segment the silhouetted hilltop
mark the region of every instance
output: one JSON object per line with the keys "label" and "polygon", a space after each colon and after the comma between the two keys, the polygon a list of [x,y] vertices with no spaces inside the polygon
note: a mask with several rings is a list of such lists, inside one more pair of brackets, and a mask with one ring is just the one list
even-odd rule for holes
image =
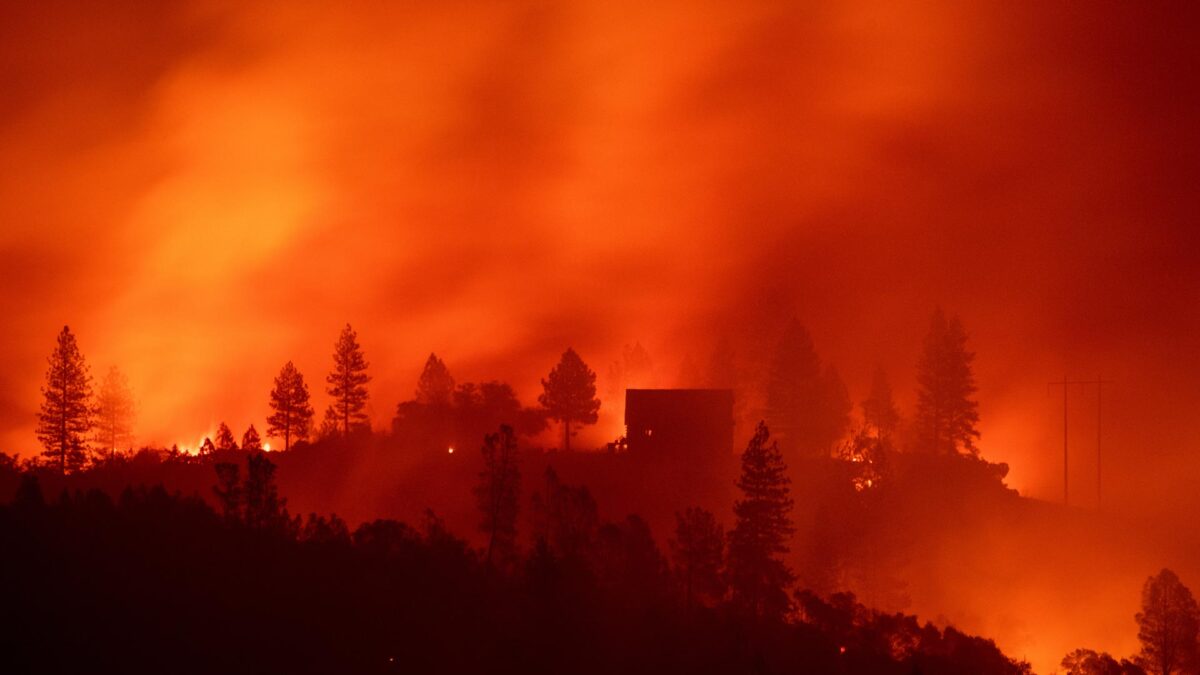
{"label": "silhouetted hilltop", "polygon": [[349,531],[339,519],[314,518],[263,528],[221,516],[200,499],[172,494],[161,487],[124,489],[115,500],[101,491],[72,492],[46,502],[32,477],[21,486],[15,502],[0,508],[0,542],[7,613],[16,619],[4,633],[0,659],[6,672],[278,672],[611,673],[712,672],[977,673],[1026,673],[989,641],[919,623],[912,616],[875,614],[843,594],[825,602],[808,593],[798,594],[794,621],[754,621],[723,606],[684,609],[652,542],[638,535],[636,520],[601,526],[596,544],[567,555],[542,541],[514,567],[504,572],[483,565],[477,552],[430,513],[417,528],[393,520],[374,520]]}

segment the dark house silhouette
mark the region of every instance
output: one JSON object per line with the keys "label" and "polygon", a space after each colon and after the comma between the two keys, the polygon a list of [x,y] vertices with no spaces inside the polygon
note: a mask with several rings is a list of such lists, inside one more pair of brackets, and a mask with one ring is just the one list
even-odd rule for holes
{"label": "dark house silhouette", "polygon": [[726,389],[628,389],[626,393],[625,421],[628,450],[631,457],[654,461],[684,461],[698,465],[725,464],[733,455],[733,391]]}
{"label": "dark house silhouette", "polygon": [[643,514],[657,532],[671,532],[675,524],[675,514],[690,506],[699,506],[717,513],[726,512],[732,508],[738,458],[734,451],[733,391],[725,389],[628,389],[626,393],[626,449],[619,457],[623,469],[621,482],[630,499],[627,510]]}

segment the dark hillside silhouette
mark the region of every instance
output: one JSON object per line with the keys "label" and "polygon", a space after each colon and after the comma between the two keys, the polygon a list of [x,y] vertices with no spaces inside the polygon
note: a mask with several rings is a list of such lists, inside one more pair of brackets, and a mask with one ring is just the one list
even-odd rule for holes
{"label": "dark hillside silhouette", "polygon": [[273,492],[271,467],[261,454],[250,454],[241,514],[221,517],[199,499],[173,495],[160,487],[123,490],[116,499],[97,491],[66,493],[46,501],[35,477],[26,476],[11,503],[0,507],[0,575],[22,583],[5,585],[6,611],[23,618],[3,633],[0,665],[5,671],[280,672],[607,673],[805,671],[874,674],[944,673],[1017,674],[1028,670],[1003,656],[991,642],[919,623],[911,617],[875,614],[846,597],[826,602],[809,595],[798,596],[797,619],[747,623],[740,613],[696,603],[689,612],[650,530],[637,516],[602,524],[589,519],[585,493],[548,482],[554,546],[540,538],[519,567],[504,575],[489,571],[477,550],[453,536],[431,512],[416,526],[379,519],[351,529],[335,516],[289,519]]}
{"label": "dark hillside silhouette", "polygon": [[[1053,556],[1052,539],[1026,539],[1029,528],[1070,533],[1078,516],[1021,498],[1004,483],[1008,468],[970,453],[961,437],[951,452],[904,452],[899,439],[914,437],[927,419],[904,425],[886,376],[877,371],[861,419],[848,426],[849,395],[832,367],[809,358],[823,404],[830,449],[784,454],[761,422],[738,462],[732,446],[742,411],[732,390],[634,389],[625,391],[626,435],[598,449],[567,449],[575,425],[598,421],[595,375],[571,349],[543,383],[542,408],[525,408],[510,385],[498,381],[456,382],[442,359],[429,355],[411,400],[399,402],[390,433],[379,433],[366,424],[366,362],[348,325],[335,358],[349,395],[339,388],[314,439],[306,438],[312,410],[302,376],[288,363],[275,380],[268,426],[284,438],[284,450],[273,453],[252,422],[238,440],[225,422],[198,446],[117,450],[107,443],[64,470],[62,455],[21,460],[0,454],[0,498],[16,494],[16,503],[101,512],[150,484],[180,503],[202,504],[221,529],[237,532],[238,547],[281,551],[276,558],[240,562],[277,565],[300,550],[361,551],[387,559],[430,555],[453,569],[439,571],[445,583],[500,592],[458,607],[507,624],[482,643],[487,655],[412,657],[418,669],[446,661],[481,668],[591,672],[594,667],[657,673],[691,665],[693,671],[825,667],[847,672],[896,672],[899,665],[937,673],[937,658],[1022,670],[989,645],[950,627],[939,631],[898,613],[929,606],[940,594],[1006,587],[1014,560],[971,556],[989,552],[994,535]],[[1138,618],[1144,650],[1132,661],[1082,649],[1063,660],[1073,671],[1180,672],[1195,661],[1195,604],[1164,571]],[[949,362],[973,384],[964,333],[947,323]],[[446,644],[458,633],[448,623],[414,626],[415,612],[402,623],[413,634]],[[538,448],[548,417],[563,422],[563,449]],[[376,589],[343,584],[342,611],[357,613],[361,598]],[[402,595],[420,575],[408,569],[406,580],[386,579],[387,588]],[[222,611],[264,616],[261,606],[246,610],[225,598]],[[266,585],[260,574],[257,587],[274,596],[307,591]],[[961,560],[978,578],[945,577]],[[328,619],[299,612],[293,620],[316,625]],[[680,648],[693,639],[707,640],[708,652]],[[36,498],[33,479],[59,500]],[[791,354],[802,354],[803,333],[794,333]],[[821,650],[822,639],[838,643],[835,657]],[[855,648],[853,635],[864,633],[871,646]],[[797,379],[771,385],[795,392]],[[396,640],[381,633],[373,650]],[[355,563],[333,570],[359,574]],[[141,553],[103,549],[116,557]],[[351,640],[367,640],[375,625]],[[261,555],[251,550],[220,555]]]}
{"label": "dark hillside silhouette", "polygon": [[1200,172],[1200,2],[822,1],[565,2],[0,0],[0,659],[0,675],[122,673],[655,673],[961,675],[1019,671],[1018,658],[1043,674],[1200,675],[1188,588],[1200,583],[1200,439],[1200,239],[1196,185]]}
{"label": "dark hillside silhouette", "polygon": [[[296,445],[290,452],[254,453],[242,449],[212,450],[204,456],[149,450],[117,457],[63,477],[54,466],[29,465],[49,495],[84,493],[99,486],[110,501],[119,502],[126,485],[161,483],[203,499],[222,526],[261,533],[262,537],[352,546],[354,542],[388,551],[416,545],[431,533],[448,546],[470,549],[480,574],[508,578],[552,627],[532,648],[553,664],[583,668],[576,660],[604,638],[641,636],[637,655],[659,654],[662,669],[691,663],[699,673],[733,654],[745,655],[743,643],[723,643],[729,654],[661,652],[662,620],[639,628],[610,617],[645,616],[674,612],[684,631],[712,628],[698,639],[722,641],[734,638],[724,632],[750,619],[745,590],[729,589],[727,572],[741,565],[732,545],[720,546],[721,523],[737,526],[732,495],[735,476],[729,473],[730,501],[713,498],[690,506],[678,493],[659,489],[654,478],[671,469],[641,460],[631,452],[521,452],[522,483],[513,520],[511,492],[501,488],[492,566],[486,563],[489,534],[479,492],[469,486],[506,485],[503,471],[488,472],[487,454],[465,450],[453,454],[412,452],[405,436],[371,435]],[[806,669],[826,658],[801,645],[816,624],[841,643],[847,630],[900,631],[915,644],[975,646],[954,630],[933,631],[912,620],[886,618],[909,606],[910,581],[927,585],[924,552],[973,530],[982,519],[1030,520],[1042,510],[1002,485],[1007,467],[962,454],[901,453],[871,430],[853,433],[836,458],[798,459],[784,475],[799,476],[790,486],[791,551],[775,558],[794,572],[799,595],[774,595],[777,609],[762,612]],[[840,606],[834,597],[848,588],[881,613],[841,608],[844,618],[822,624],[816,618]],[[356,528],[336,516],[295,516],[313,509],[351,511],[349,522],[375,521],[382,512],[416,525],[407,529],[386,518],[353,537]],[[21,463],[0,457],[0,499],[20,493]],[[876,652],[858,672],[890,672],[896,657]],[[373,480],[387,490],[373,501],[363,499]],[[907,663],[932,657],[912,652]],[[462,542],[443,536],[449,531],[467,538]],[[425,515],[425,506],[435,507],[437,517]],[[798,611],[807,619],[790,626]],[[616,632],[597,635],[597,625]],[[650,514],[630,520],[627,513]],[[409,463],[394,467],[397,456]]]}

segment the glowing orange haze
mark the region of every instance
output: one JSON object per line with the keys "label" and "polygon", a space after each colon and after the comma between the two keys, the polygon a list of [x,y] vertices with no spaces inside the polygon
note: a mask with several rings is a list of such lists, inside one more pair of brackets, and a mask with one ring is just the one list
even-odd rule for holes
{"label": "glowing orange haze", "polygon": [[[603,376],[623,345],[640,339],[656,362],[655,384],[674,384],[684,358],[704,364],[718,334],[730,335],[743,353],[765,347],[784,318],[796,315],[811,328],[821,355],[837,365],[858,400],[876,363],[887,365],[906,405],[924,322],[936,303],[962,315],[978,355],[984,455],[1012,464],[1011,484],[1030,496],[1058,497],[1060,412],[1044,383],[1064,374],[1116,379],[1107,427],[1112,502],[1171,514],[1191,496],[1166,476],[1195,474],[1191,434],[1179,434],[1197,404],[1199,306],[1192,188],[1196,167],[1196,56],[1179,17],[1136,9],[949,2],[901,10],[892,3],[653,3],[581,2],[569,6],[382,3],[337,12],[309,2],[246,10],[240,3],[192,2],[170,9],[38,4],[0,16],[0,260],[4,330],[1,449],[31,454],[38,386],[56,329],[69,322],[96,373],[115,363],[127,370],[140,402],[140,441],[191,444],[223,419],[239,430],[252,422],[262,429],[271,377],[292,358],[319,392],[338,327],[353,322],[373,367],[371,419],[385,428],[430,350],[444,357],[458,379],[508,379],[532,403],[541,377],[570,344]],[[1091,428],[1081,421],[1077,438],[1080,499],[1090,498]],[[621,429],[612,400],[590,442],[607,441]],[[1090,423],[1089,398],[1078,396],[1072,412]]]}

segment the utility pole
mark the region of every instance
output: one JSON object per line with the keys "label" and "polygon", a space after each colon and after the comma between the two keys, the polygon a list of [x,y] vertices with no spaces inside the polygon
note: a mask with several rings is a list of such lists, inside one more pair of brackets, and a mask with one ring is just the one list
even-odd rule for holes
{"label": "utility pole", "polygon": [[1063,388],[1063,452],[1064,468],[1063,472],[1064,484],[1064,506],[1069,506],[1069,464],[1068,441],[1068,388],[1066,379],[1064,375]]}
{"label": "utility pole", "polygon": [[1084,381],[1074,381],[1070,380],[1064,375],[1064,380],[1048,383],[1048,386],[1063,386],[1063,392],[1063,501],[1064,505],[1069,506],[1069,463],[1068,440],[1068,390],[1070,385],[1084,385],[1089,383]]}
{"label": "utility pole", "polygon": [[1096,443],[1096,459],[1097,463],[1096,474],[1097,511],[1102,507],[1102,464],[1101,441],[1102,437],[1101,433],[1102,425],[1102,393],[1104,384],[1112,384],[1111,381],[1104,380],[1102,376],[1098,375],[1094,383],[1097,388],[1097,411],[1096,430],[1097,434]]}
{"label": "utility pole", "polygon": [[1048,386],[1063,386],[1063,475],[1064,505],[1069,505],[1069,464],[1068,441],[1068,386],[1073,385],[1088,386],[1094,384],[1097,388],[1097,471],[1096,478],[1097,508],[1100,507],[1102,495],[1102,459],[1101,455],[1102,403],[1102,391],[1103,385],[1113,383],[1098,376],[1096,380],[1069,380],[1064,376],[1063,380],[1048,383]]}

